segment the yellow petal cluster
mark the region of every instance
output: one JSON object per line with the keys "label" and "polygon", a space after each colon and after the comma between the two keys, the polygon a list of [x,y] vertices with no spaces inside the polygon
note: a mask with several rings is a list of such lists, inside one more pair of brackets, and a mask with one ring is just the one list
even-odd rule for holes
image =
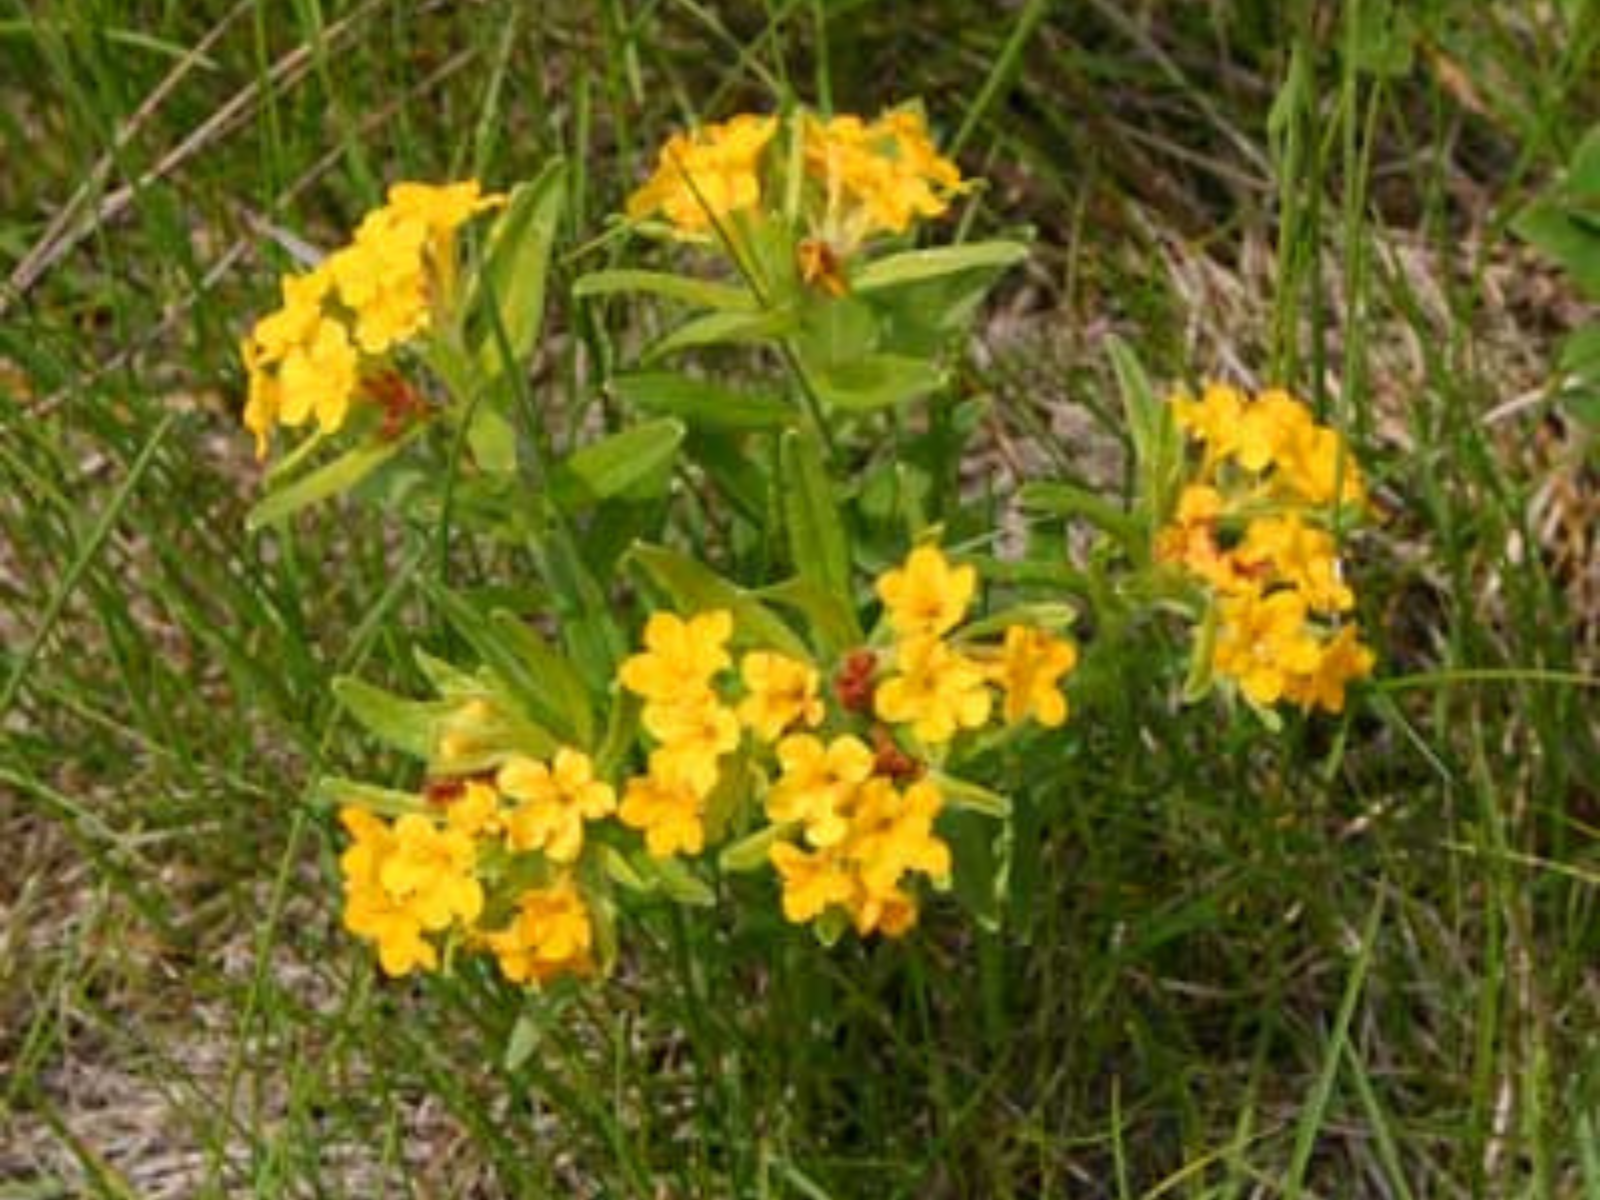
{"label": "yellow petal cluster", "polygon": [[918,911],[916,900],[903,886],[910,874],[923,874],[940,887],[947,885],[951,867],[950,848],[932,829],[944,802],[934,783],[921,778],[902,791],[886,776],[872,775],[853,783],[838,778],[823,786],[831,790],[826,805],[841,831],[825,844],[809,850],[785,840],[773,845],[768,855],[781,880],[784,917],[794,923],[812,922],[834,908],[846,914],[860,935],[880,932],[890,937],[902,934],[915,923]]}
{"label": "yellow petal cluster", "polygon": [[656,170],[646,184],[629,197],[626,207],[628,216],[635,221],[660,212],[681,234],[702,235],[735,211],[756,206],[762,200],[760,158],[777,129],[776,117],[743,114],[721,124],[708,125],[690,132],[674,134],[661,149]]}
{"label": "yellow petal cluster", "polygon": [[989,721],[995,704],[991,684],[1002,689],[1002,710],[1008,725],[1032,717],[1045,726],[1058,726],[1066,721],[1068,706],[1059,683],[1077,664],[1077,651],[1070,641],[1021,625],[1007,628],[1002,645],[961,648],[944,638],[964,621],[976,589],[976,571],[969,565],[953,566],[936,546],[914,548],[903,565],[885,573],[876,584],[887,624],[896,636],[891,673],[875,687],[872,710],[887,724],[906,726],[925,747],[947,743],[961,731],[978,729]]}
{"label": "yellow petal cluster", "polygon": [[845,255],[868,238],[880,233],[903,234],[916,219],[941,216],[962,185],[961,173],[953,162],[937,153],[920,112],[909,109],[895,109],[868,123],[856,115],[840,115],[824,121],[808,115],[804,121],[804,156],[806,172],[822,192],[821,235],[837,254]]}
{"label": "yellow petal cluster", "polygon": [[376,943],[384,972],[397,977],[417,969],[432,970],[438,965],[437,951],[427,936],[441,934],[455,926],[469,928],[483,909],[484,892],[474,872],[476,847],[471,836],[437,824],[421,814],[405,814],[390,825],[362,809],[348,806],[341,813],[341,822],[354,840],[340,858],[345,894],[345,926],[354,935]]}
{"label": "yellow petal cluster", "polygon": [[592,972],[593,930],[589,912],[580,890],[568,879],[553,886],[526,890],[520,896],[514,916],[506,928],[487,934],[485,939],[506,978],[515,983],[541,985],[563,975],[585,975]]}
{"label": "yellow petal cluster", "polygon": [[503,202],[503,196],[483,196],[475,180],[439,186],[400,182],[389,189],[387,204],[364,217],[350,244],[332,253],[313,270],[281,279],[281,308],[262,318],[240,346],[249,381],[243,422],[256,438],[258,458],[265,456],[275,426],[299,427],[313,418],[326,434],[341,429],[364,376],[389,351],[427,329],[436,309],[448,308],[454,284],[454,231],[475,214]]}
{"label": "yellow petal cluster", "polygon": [[1212,594],[1218,624],[1211,665],[1219,675],[1232,679],[1251,702],[1264,707],[1283,701],[1336,713],[1344,709],[1346,684],[1370,673],[1375,659],[1346,615],[1356,606],[1354,592],[1345,581],[1338,544],[1328,529],[1340,504],[1359,509],[1366,497],[1360,469],[1337,432],[1316,422],[1306,405],[1279,389],[1253,397],[1226,385],[1210,384],[1198,400],[1180,394],[1171,400],[1175,422],[1204,452],[1194,480],[1181,491],[1171,522],[1158,534],[1155,554],[1203,583]]}

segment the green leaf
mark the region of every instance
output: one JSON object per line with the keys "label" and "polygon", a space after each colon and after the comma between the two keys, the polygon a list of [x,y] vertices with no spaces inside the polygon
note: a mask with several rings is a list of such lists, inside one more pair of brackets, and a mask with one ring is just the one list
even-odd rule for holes
{"label": "green leaf", "polygon": [[666,273],[637,270],[608,270],[588,274],[578,279],[573,286],[573,297],[583,299],[620,293],[647,293],[699,307],[727,311],[752,312],[758,308],[755,297],[743,288]]}
{"label": "green leaf", "polygon": [[642,357],[646,361],[653,361],[684,350],[718,345],[741,344],[776,340],[794,331],[797,323],[793,312],[781,309],[769,311],[716,312],[689,320],[647,348]]}
{"label": "green leaf", "polygon": [[[567,685],[555,688],[539,673],[551,652],[528,658],[529,640],[537,637],[527,628],[519,639],[509,634],[504,617],[497,623],[493,616],[486,616],[460,595],[431,581],[424,584],[425,590],[453,627],[463,637],[552,743],[541,752],[552,753],[557,743],[587,746],[588,741],[579,737],[579,715]],[[581,684],[575,690],[581,694]]]}
{"label": "green leaf", "polygon": [[1514,232],[1564,268],[1591,300],[1600,300],[1600,233],[1578,220],[1559,204],[1546,198],[1537,200],[1521,210],[1511,223]]}
{"label": "green leaf", "polygon": [[1571,196],[1579,201],[1600,199],[1600,124],[1596,124],[1584,135],[1571,160],[1565,182],[1566,189]]}
{"label": "green leaf", "polygon": [[480,402],[472,411],[467,438],[473,461],[482,470],[493,475],[512,475],[517,469],[516,432],[509,419],[492,404]]}
{"label": "green leaf", "polygon": [[488,688],[483,679],[419,648],[414,651],[413,658],[438,695],[451,699],[484,695]]}
{"label": "green leaf", "polygon": [[800,577],[813,583],[823,591],[847,600],[851,595],[850,546],[840,514],[840,506],[824,465],[821,446],[813,431],[795,429],[784,434],[780,443],[780,494],[792,561]]}
{"label": "green leaf", "polygon": [[391,746],[415,757],[426,760],[433,754],[440,719],[459,708],[459,700],[420,701],[398,696],[351,676],[339,676],[333,680],[332,690],[342,706],[370,733]]}
{"label": "green leaf", "polygon": [[709,907],[715,905],[715,893],[685,862],[675,858],[656,859],[642,854],[635,856],[633,864],[643,878],[654,881],[660,893],[677,903],[695,907]]}
{"label": "green leaf", "polygon": [[257,503],[246,517],[246,528],[252,533],[322,500],[348,491],[391,458],[410,440],[414,434],[402,438],[367,442],[274,490]]}
{"label": "green leaf", "polygon": [[767,826],[724,848],[717,859],[721,870],[728,873],[746,873],[764,868],[769,864],[769,849],[794,831],[791,824],[777,824]]}
{"label": "green leaf", "polygon": [[1108,350],[1116,376],[1134,447],[1139,488],[1138,502],[1147,525],[1152,531],[1170,509],[1183,467],[1183,445],[1168,405],[1158,397],[1135,354],[1125,343],[1113,336],[1108,341]]}
{"label": "green leaf", "polygon": [[507,1042],[503,1057],[503,1069],[510,1074],[516,1072],[530,1059],[537,1048],[543,1033],[541,1023],[528,1013],[522,1013],[517,1017]]}
{"label": "green leaf", "polygon": [[390,820],[409,814],[428,812],[427,803],[419,795],[336,776],[320,776],[317,781],[311,799],[313,804],[333,808],[355,806]]}
{"label": "green leaf", "polygon": [[986,931],[994,932],[1000,928],[1003,899],[1009,888],[1009,839],[1005,822],[997,826],[990,815],[950,807],[940,814],[939,831],[951,849],[953,861],[953,889],[957,899]]}
{"label": "green leaf", "polygon": [[1082,488],[1060,482],[1032,482],[1024,485],[1018,492],[1018,499],[1024,508],[1066,517],[1081,517],[1123,543],[1141,536],[1143,528],[1137,516],[1127,512],[1102,496]]}
{"label": "green leaf", "polygon": [[611,380],[611,390],[622,400],[645,410],[679,418],[696,428],[733,431],[778,429],[793,424],[796,417],[793,407],[778,397],[769,394],[741,392],[712,381],[699,379],[678,372],[658,371],[618,375]]}
{"label": "green leaf", "polygon": [[996,820],[1004,820],[1010,818],[1012,806],[1009,798],[988,788],[936,771],[930,771],[929,777],[938,789],[940,794],[952,808],[974,813]]}
{"label": "green leaf", "polygon": [[860,299],[847,297],[816,300],[804,306],[799,351],[815,370],[826,372],[860,361],[877,350],[879,338],[878,321],[872,307]]}
{"label": "green leaf", "polygon": [[734,616],[734,643],[751,644],[771,648],[801,661],[809,661],[812,655],[803,641],[775,614],[745,589],[723,578],[697,561],[665,547],[637,544],[629,554],[685,614],[725,608]]}
{"label": "green leaf", "polygon": [[866,639],[853,606],[840,596],[828,591],[805,579],[797,577],[761,589],[752,594],[764,600],[770,600],[800,613],[808,622],[818,641],[833,658],[863,644]]}
{"label": "green leaf", "polygon": [[1207,607],[1194,635],[1187,674],[1183,686],[1182,697],[1183,703],[1196,703],[1205,698],[1212,689],[1214,681],[1214,651],[1219,628],[1218,609],[1214,603]]}
{"label": "green leaf", "polygon": [[1077,610],[1073,605],[1062,602],[1035,602],[1009,607],[963,626],[959,631],[962,642],[1004,632],[1009,626],[1020,625],[1030,628],[1051,631],[1068,629],[1076,620]]}
{"label": "green leaf", "polygon": [[617,497],[636,499],[654,497],[664,492],[679,448],[685,436],[685,426],[678,421],[664,418],[626,429],[580,449],[565,460],[554,474],[550,488],[559,503],[569,510]]}
{"label": "green leaf", "polygon": [[913,250],[890,256],[868,264],[851,279],[853,293],[869,294],[945,277],[953,274],[980,269],[998,273],[1028,258],[1029,248],[1018,242],[995,240],[940,248]]}
{"label": "green leaf", "polygon": [[504,609],[497,609],[490,613],[490,627],[502,640],[507,648],[521,658],[531,679],[538,682],[542,696],[563,715],[563,726],[571,729],[576,745],[587,750],[592,748],[595,734],[595,723],[593,707],[581,676],[567,659],[552,649],[524,619]]}
{"label": "green leaf", "polygon": [[837,410],[860,412],[890,407],[936,390],[945,384],[944,374],[932,363],[923,359],[880,353],[829,370],[816,372],[812,380],[818,394],[826,404]]}
{"label": "green leaf", "polygon": [[1558,363],[1559,369],[1566,373],[1588,378],[1600,378],[1600,325],[1592,325],[1576,331],[1561,346]]}
{"label": "green leaf", "polygon": [[490,286],[482,290],[475,278],[470,294],[476,304],[482,291],[498,301],[500,323],[512,361],[508,363],[496,339],[491,320],[481,323],[489,327],[476,341],[476,359],[485,377],[492,379],[511,365],[520,365],[536,343],[543,320],[550,257],[565,203],[566,168],[559,160],[548,164],[536,178],[514,188],[504,211],[490,230],[482,272]]}

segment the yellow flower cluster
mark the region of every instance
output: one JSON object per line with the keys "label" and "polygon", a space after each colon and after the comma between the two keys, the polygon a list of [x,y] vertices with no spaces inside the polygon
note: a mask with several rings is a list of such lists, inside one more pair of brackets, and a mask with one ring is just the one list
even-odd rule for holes
{"label": "yellow flower cluster", "polygon": [[771,831],[755,833],[781,882],[783,912],[792,922],[847,919],[861,935],[904,933],[919,915],[910,880],[920,874],[941,888],[951,875],[951,851],[934,829],[945,800],[926,760],[943,755],[952,738],[988,723],[998,706],[1006,721],[1061,725],[1068,713],[1059,682],[1077,661],[1072,643],[1029,626],[1010,625],[999,644],[953,641],[973,599],[977,575],[971,566],[952,566],[937,548],[922,546],[878,581],[888,637],[843,657],[826,695],[818,665],[760,646],[733,657],[734,620],[728,610],[650,616],[639,648],[618,667],[617,685],[638,699],[643,769],[614,788],[584,751],[565,745],[542,757],[524,749],[542,734],[496,695],[462,695],[435,718],[429,756],[433,782],[392,822],[352,805],[340,814],[353,842],[342,855],[347,930],[376,945],[381,966],[390,976],[435,969],[450,952],[489,952],[509,980],[535,985],[597,969],[596,913],[610,910],[595,889],[616,874],[622,826],[642,837],[644,855],[656,860],[701,854],[713,836],[709,812],[720,795],[722,812],[764,813]]}
{"label": "yellow flower cluster", "polygon": [[1060,726],[1068,716],[1059,681],[1077,664],[1072,642],[1020,624],[1008,627],[1001,646],[959,646],[946,639],[965,618],[976,588],[976,571],[971,566],[952,566],[938,548],[926,546],[913,550],[904,564],[884,574],[876,585],[893,643],[884,656],[866,650],[847,660],[834,683],[842,713],[836,725],[865,722],[872,746],[852,731],[826,737],[800,731],[784,737],[775,745],[776,776],[765,797],[766,815],[788,835],[768,852],[782,882],[784,915],[794,923],[816,920],[834,909],[844,914],[860,933],[901,934],[915,922],[918,906],[904,885],[909,874],[920,873],[942,888],[950,873],[950,850],[933,830],[944,800],[920,756],[936,752],[960,733],[985,726],[994,712],[993,684],[1002,692],[1001,712],[1009,725],[1031,717],[1044,726]]}
{"label": "yellow flower cluster", "polygon": [[[485,948],[494,954],[505,976],[517,983],[543,983],[558,976],[592,971],[593,930],[588,908],[572,870],[583,846],[585,824],[610,814],[616,805],[611,787],[594,779],[591,761],[579,751],[563,747],[549,763],[509,754],[497,773],[440,782],[410,811],[390,823],[357,806],[343,808],[340,819],[354,841],[341,857],[345,896],[344,924],[350,932],[377,945],[381,967],[392,977],[439,967],[439,939],[467,950]],[[486,912],[504,917],[486,924]]]}
{"label": "yellow flower cluster", "polygon": [[703,234],[731,212],[756,206],[761,200],[760,160],[777,127],[776,118],[744,114],[725,123],[709,125],[691,132],[673,134],[660,152],[656,171],[644,186],[630,196],[626,206],[629,219],[637,220],[661,211],[680,233]]}
{"label": "yellow flower cluster", "polygon": [[1159,535],[1156,555],[1202,581],[1213,594],[1218,628],[1211,662],[1216,673],[1234,679],[1251,703],[1265,706],[1284,701],[1337,713],[1343,710],[1347,683],[1370,674],[1375,658],[1349,617],[1356,599],[1343,578],[1337,543],[1328,529],[1339,506],[1361,507],[1366,494],[1359,469],[1338,432],[1315,422],[1305,404],[1276,389],[1251,399],[1235,388],[1213,384],[1196,400],[1180,394],[1172,399],[1174,419],[1187,435],[1204,446],[1197,477],[1180,494],[1171,523]]}
{"label": "yellow flower cluster", "polygon": [[[919,111],[895,108],[869,122],[850,114],[823,120],[809,114],[799,115],[798,133],[813,247],[825,245],[834,256],[845,257],[874,234],[903,234],[916,219],[942,215],[963,184],[959,168],[936,151]],[[777,118],[747,115],[672,136],[661,150],[654,175],[628,199],[627,213],[634,221],[660,212],[682,236],[701,237],[730,214],[760,206],[763,196],[763,158],[778,129]]]}
{"label": "yellow flower cluster", "polygon": [[804,122],[804,155],[807,174],[820,185],[823,198],[820,237],[842,256],[873,235],[905,233],[915,219],[942,216],[963,182],[955,163],[939,155],[929,136],[922,114],[908,108],[887,111],[870,123],[850,114],[823,121],[807,115]]}
{"label": "yellow flower cluster", "polygon": [[427,329],[436,312],[451,304],[455,274],[454,232],[473,215],[504,202],[501,196],[482,196],[475,180],[439,186],[400,182],[389,189],[387,205],[366,215],[350,244],[334,252],[308,273],[282,277],[282,307],[261,319],[241,344],[241,355],[250,380],[243,420],[256,439],[258,458],[265,456],[274,426],[299,427],[314,417],[324,433],[335,432],[342,426],[363,379],[392,349]]}

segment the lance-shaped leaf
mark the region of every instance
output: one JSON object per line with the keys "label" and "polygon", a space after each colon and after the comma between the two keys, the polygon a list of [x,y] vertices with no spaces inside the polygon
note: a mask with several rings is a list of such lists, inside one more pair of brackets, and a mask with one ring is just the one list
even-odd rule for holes
{"label": "lance-shaped leaf", "polygon": [[793,429],[784,435],[780,444],[780,494],[792,561],[798,574],[824,591],[847,599],[851,593],[849,541],[840,515],[840,507],[824,466],[821,448],[814,432]]}
{"label": "lance-shaped leaf", "polygon": [[778,340],[797,329],[797,320],[793,312],[785,309],[770,310],[717,312],[691,319],[648,347],[643,356],[645,360],[652,361],[689,349],[720,345],[735,345]]}
{"label": "lance-shaped leaf", "polygon": [[646,293],[697,307],[726,311],[755,311],[758,307],[755,297],[744,288],[667,273],[625,269],[593,272],[578,279],[573,286],[573,296],[580,299],[623,293]]}
{"label": "lance-shaped leaf", "polygon": [[323,776],[318,778],[312,796],[312,803],[323,806],[341,808],[347,806],[362,808],[376,815],[391,819],[409,814],[427,812],[427,802],[415,794],[336,776]]}
{"label": "lance-shaped leaf", "polygon": [[587,748],[594,727],[584,691],[565,662],[544,647],[535,634],[512,616],[485,615],[460,595],[436,584],[425,585],[431,599],[537,725],[542,726],[557,741]]}
{"label": "lance-shaped leaf", "polygon": [[891,354],[875,354],[813,374],[812,383],[821,399],[834,410],[849,412],[865,412],[893,406],[927,394],[943,386],[946,378],[939,368],[925,359]]}
{"label": "lance-shaped leaf", "polygon": [[460,707],[460,701],[454,699],[423,701],[398,696],[353,677],[341,676],[332,681],[333,692],[340,703],[367,731],[387,744],[417,758],[427,759],[433,755],[440,721]]}
{"label": "lance-shaped leaf", "polygon": [[1026,259],[1029,252],[1027,245],[1012,241],[995,240],[938,248],[913,250],[889,256],[866,265],[851,280],[852,290],[858,294],[868,294],[932,280],[968,271],[981,270],[996,274]]}
{"label": "lance-shaped leaf", "polygon": [[797,414],[792,406],[774,395],[739,391],[710,380],[698,379],[678,372],[654,371],[620,375],[613,378],[610,385],[612,391],[625,402],[651,412],[679,418],[695,428],[722,431],[767,430],[780,428],[794,423]]}
{"label": "lance-shaped leaf", "polygon": [[514,187],[506,207],[490,231],[482,270],[484,287],[475,279],[469,305],[486,297],[499,305],[498,322],[506,340],[503,348],[491,324],[478,338],[476,352],[478,364],[486,378],[493,378],[511,365],[520,364],[533,348],[543,322],[550,256],[565,204],[566,168],[559,160],[548,164],[535,179]]}
{"label": "lance-shaped leaf", "polygon": [[409,436],[391,440],[374,440],[363,443],[329,462],[274,489],[255,505],[246,518],[246,528],[253,532],[318,502],[349,491],[375,470],[388,461],[410,440]]}
{"label": "lance-shaped leaf", "polygon": [[685,436],[685,426],[676,420],[662,419],[629,428],[581,448],[564,461],[554,474],[551,488],[558,502],[569,510],[617,497],[644,499],[664,492],[679,448]]}

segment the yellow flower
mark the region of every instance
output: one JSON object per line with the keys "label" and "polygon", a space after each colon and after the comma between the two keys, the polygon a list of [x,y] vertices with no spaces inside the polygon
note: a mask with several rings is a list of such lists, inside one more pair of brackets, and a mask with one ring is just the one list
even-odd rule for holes
{"label": "yellow flower", "polygon": [[1062,725],[1068,717],[1068,706],[1057,682],[1077,665],[1077,650],[1071,642],[1025,626],[1014,625],[1007,628],[999,662],[991,668],[990,676],[1004,691],[1003,713],[1008,724],[1016,724],[1031,715],[1041,725],[1054,728]]}
{"label": "yellow flower", "polygon": [[1259,518],[1250,522],[1243,541],[1233,555],[1239,562],[1255,572],[1270,572],[1272,577],[1299,590],[1311,610],[1321,612],[1342,612],[1354,607],[1354,594],[1342,580],[1336,544],[1330,534],[1305,523],[1296,512],[1280,518]]}
{"label": "yellow flower", "polygon": [[1208,383],[1203,390],[1200,401],[1196,401],[1183,391],[1173,395],[1170,401],[1175,421],[1180,428],[1206,444],[1208,461],[1216,461],[1231,456],[1237,448],[1242,416],[1246,400],[1238,389],[1223,384]]}
{"label": "yellow flower", "polygon": [[387,824],[361,808],[347,807],[340,812],[341,822],[354,840],[340,857],[345,893],[343,924],[351,934],[377,944],[381,968],[391,977],[402,976],[418,969],[431,970],[437,967],[437,951],[424,937],[420,920],[407,902],[392,896],[380,881],[383,865],[396,851],[396,842]]}
{"label": "yellow flower", "polygon": [[1313,505],[1330,505],[1336,502],[1360,506],[1365,500],[1365,485],[1358,465],[1338,431],[1322,426],[1308,426],[1297,430],[1281,447],[1274,483],[1291,497]]}
{"label": "yellow flower", "polygon": [[654,704],[677,704],[700,701],[708,697],[711,678],[728,667],[731,661],[725,646],[732,632],[732,616],[727,610],[712,610],[685,621],[671,613],[657,612],[649,618],[644,633],[645,652],[630,656],[620,667],[619,678],[624,687]]}
{"label": "yellow flower", "polygon": [[921,872],[941,884],[947,881],[951,870],[951,856],[947,844],[932,833],[933,822],[942,808],[942,799],[935,785],[927,779],[918,780],[901,794],[890,781],[880,776],[866,782],[859,793],[856,814],[852,817],[849,853],[857,864],[862,885],[869,896],[890,892],[907,872]]}
{"label": "yellow flower", "polygon": [[1256,704],[1269,705],[1281,700],[1297,679],[1315,671],[1321,659],[1321,649],[1306,625],[1307,607],[1304,597],[1294,590],[1281,590],[1262,597],[1250,592],[1220,600],[1220,629],[1213,659],[1215,669],[1220,673],[1237,679],[1246,696]]}
{"label": "yellow flower", "polygon": [[659,776],[653,773],[629,779],[618,816],[624,824],[644,833],[648,852],[655,858],[670,857],[680,853],[697,856],[704,848],[705,832],[703,823],[704,807],[702,796],[680,778]]}
{"label": "yellow flower", "polygon": [[582,852],[585,821],[602,818],[615,810],[615,792],[609,784],[594,778],[592,761],[582,752],[564,746],[557,750],[551,765],[520,755],[510,757],[496,775],[499,791],[520,802],[505,819],[509,845],[515,851],[541,851],[553,862],[570,863]]}
{"label": "yellow flower", "polygon": [[848,815],[856,788],[870,777],[876,760],[872,750],[858,738],[848,735],[840,736],[825,746],[820,739],[808,734],[797,734],[784,738],[776,747],[781,774],[764,801],[768,816],[777,823],[803,822],[807,842],[822,848],[840,843],[849,830]]}
{"label": "yellow flower", "polygon": [[733,710],[718,703],[708,694],[706,698],[675,704],[647,704],[641,716],[643,727],[662,744],[650,756],[650,772],[687,787],[699,796],[705,796],[714,788],[718,775],[718,758],[738,747],[741,732],[739,722]]}
{"label": "yellow flower", "polygon": [[289,351],[278,370],[279,407],[277,421],[292,428],[303,424],[314,414],[324,432],[336,432],[343,424],[358,383],[358,357],[344,326],[335,320],[328,319],[321,322],[308,342]]}
{"label": "yellow flower", "polygon": [[756,206],[761,200],[760,160],[776,129],[776,118],[743,115],[687,133],[674,134],[661,150],[656,171],[645,185],[630,196],[626,206],[629,218],[636,221],[660,211],[681,233],[702,234],[732,212]]}
{"label": "yellow flower", "polygon": [[878,718],[891,723],[911,723],[914,735],[927,745],[948,742],[959,728],[978,728],[988,720],[993,702],[981,667],[932,637],[901,642],[897,649],[897,674],[885,681],[876,691],[874,705]]}
{"label": "yellow flower", "polygon": [[832,905],[845,905],[854,897],[856,886],[851,874],[835,850],[824,850],[808,853],[789,843],[779,842],[771,847],[768,857],[782,880],[782,906],[785,917],[792,923],[799,924],[815,919]]}
{"label": "yellow flower", "polygon": [[824,715],[824,706],[818,695],[819,674],[813,667],[782,655],[766,651],[752,651],[741,659],[741,675],[748,693],[738,708],[738,715],[742,723],[764,741],[773,742],[789,727],[797,723],[810,727],[819,725]]}
{"label": "yellow flower", "polygon": [[469,780],[462,787],[461,793],[450,802],[445,816],[449,827],[473,838],[498,836],[505,830],[499,792],[494,787],[477,780]]}
{"label": "yellow flower", "polygon": [[408,905],[425,931],[435,932],[445,929],[457,919],[470,925],[481,912],[484,898],[482,887],[473,872],[476,857],[473,839],[458,830],[440,829],[429,818],[414,813],[401,816],[394,824],[392,852],[384,858],[378,872],[379,883],[389,896]]}
{"label": "yellow flower", "polygon": [[591,952],[593,941],[592,925],[584,899],[569,879],[550,887],[526,890],[519,899],[516,912],[506,929],[489,934],[485,940],[497,959],[503,974],[513,983],[541,985],[561,975],[586,974],[592,970]]}
{"label": "yellow flower", "polygon": [[453,239],[455,227],[477,212],[503,202],[500,196],[481,197],[476,181],[449,185],[397,184],[389,191],[389,204],[365,216],[350,244],[336,251],[312,272],[282,278],[282,307],[260,320],[240,348],[250,384],[243,422],[256,437],[258,458],[264,457],[274,425],[301,426],[314,415],[325,434],[341,429],[359,385],[363,355],[377,357],[428,328],[432,308],[450,303],[455,269]]}
{"label": "yellow flower", "polygon": [[839,255],[849,255],[860,242],[877,233],[904,233],[916,218],[940,216],[948,209],[950,197],[960,190],[962,181],[958,167],[935,151],[921,114],[910,110],[893,110],[866,124],[859,116],[845,115],[822,121],[809,116],[804,123],[804,152],[806,171],[823,189],[824,213],[821,226],[824,239]]}
{"label": "yellow flower", "polygon": [[1371,649],[1359,642],[1357,628],[1346,624],[1321,650],[1315,668],[1305,677],[1292,681],[1287,691],[1287,697],[1307,710],[1319,706],[1330,713],[1337,714],[1344,710],[1346,686],[1350,681],[1369,676],[1376,659]]}
{"label": "yellow flower", "polygon": [[942,635],[963,619],[976,587],[976,571],[969,564],[952,568],[940,550],[931,546],[920,546],[911,552],[903,567],[888,571],[877,582],[876,590],[885,607],[890,625],[901,638]]}

